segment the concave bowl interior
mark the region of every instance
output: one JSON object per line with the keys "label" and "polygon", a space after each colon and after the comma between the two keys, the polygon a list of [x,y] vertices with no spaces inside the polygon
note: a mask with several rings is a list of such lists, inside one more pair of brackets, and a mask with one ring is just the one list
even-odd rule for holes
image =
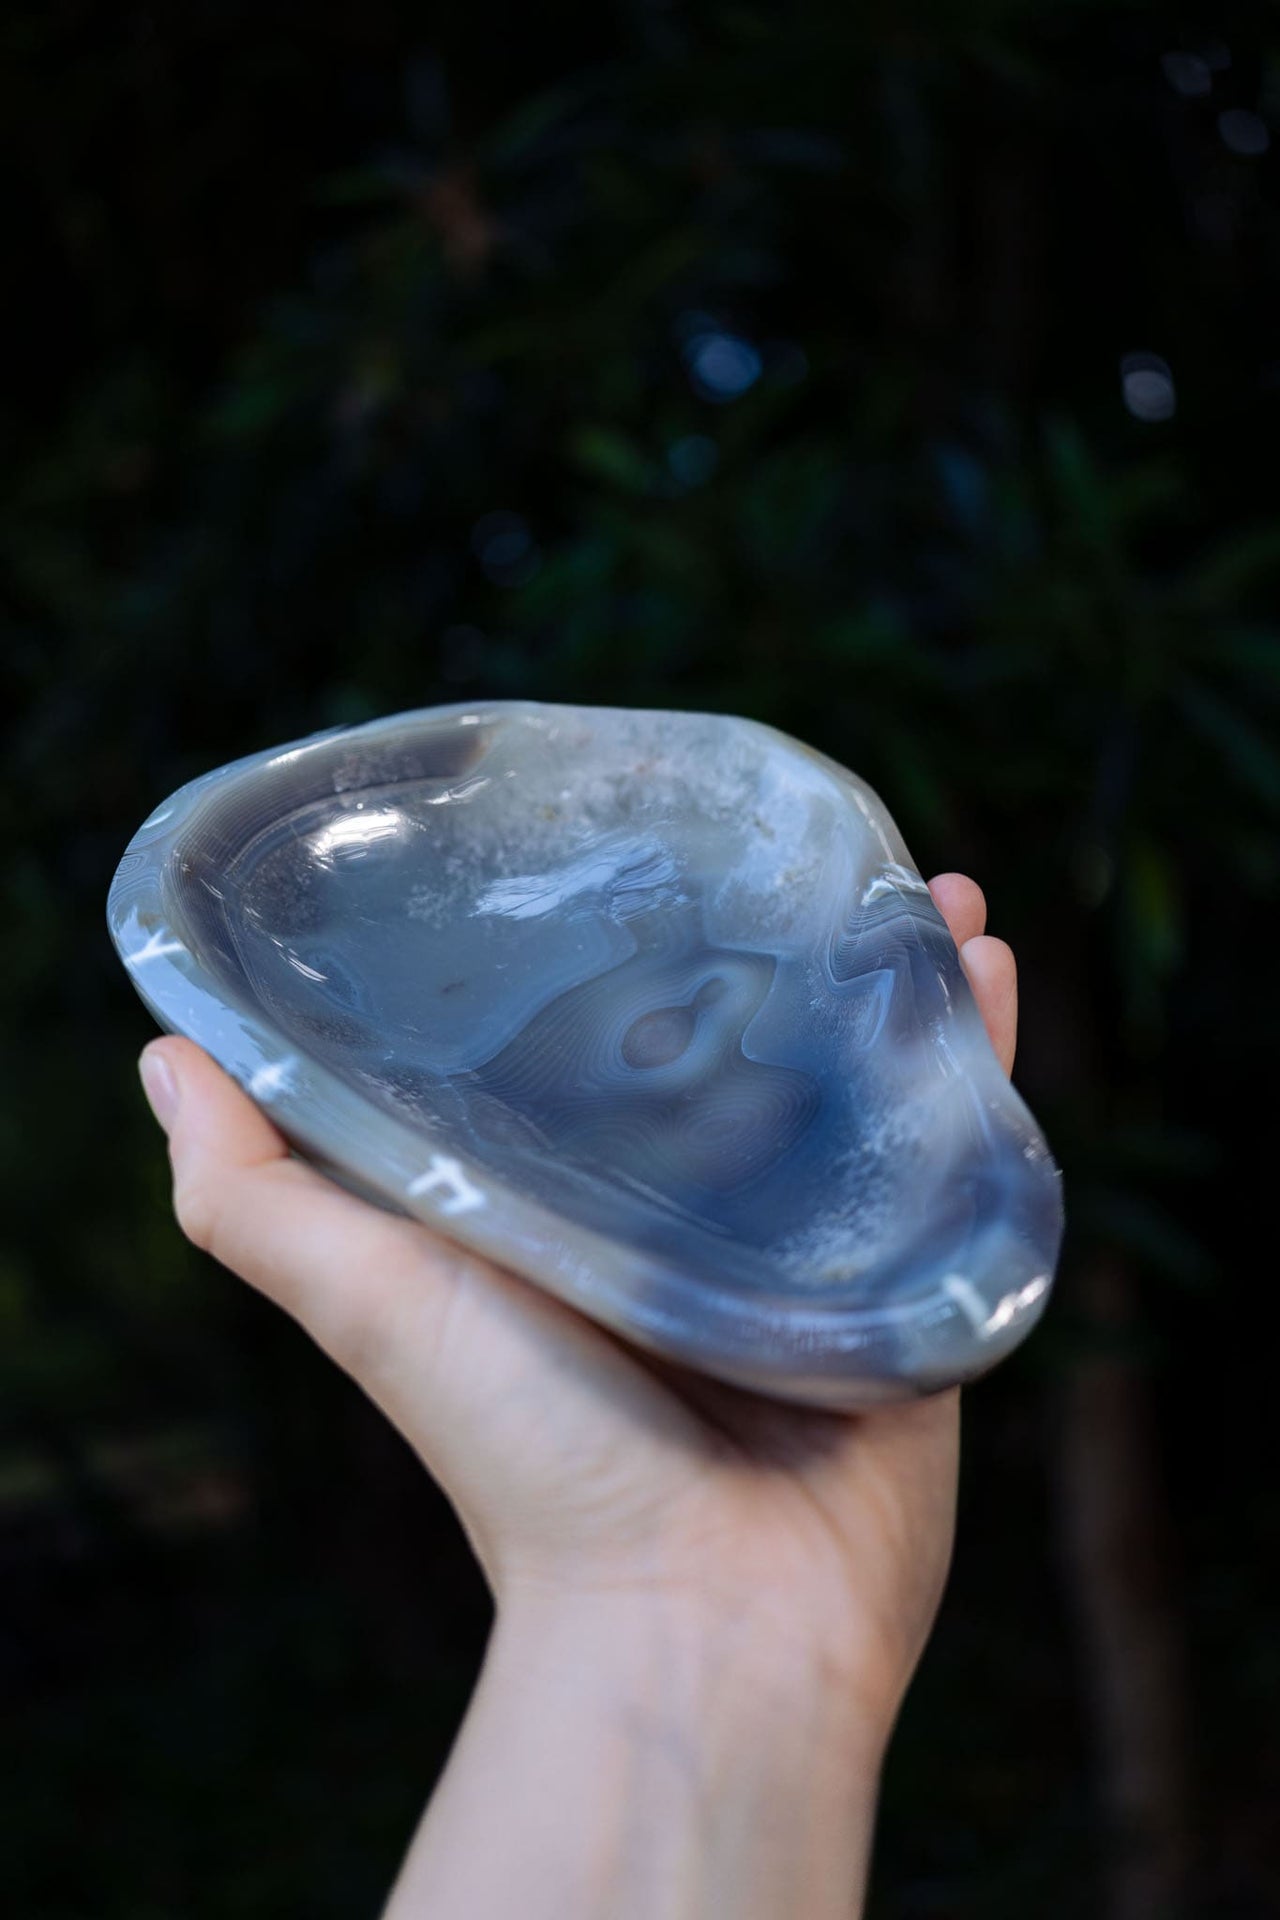
{"label": "concave bowl interior", "polygon": [[296,1146],[357,1193],[422,1218],[554,1291],[630,1338],[738,1383],[818,1404],[856,1406],[973,1377],[1018,1343],[1044,1306],[1062,1229],[1058,1176],[1039,1132],[993,1057],[949,935],[881,802],[847,771],[766,726],[721,716],[508,704],[423,710],[321,735],[222,767],[174,794],[133,838],[113,885],[108,923],[139,992],[163,1025],[195,1038],[251,1091]]}

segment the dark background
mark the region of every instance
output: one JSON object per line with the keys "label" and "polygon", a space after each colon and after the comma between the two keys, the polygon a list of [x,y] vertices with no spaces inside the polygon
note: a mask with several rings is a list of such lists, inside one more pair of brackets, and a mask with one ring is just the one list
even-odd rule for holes
{"label": "dark background", "polygon": [[739,711],[769,720],[847,762],[883,792],[924,872],[970,870],[1022,962],[1020,1082],[1064,1166],[1070,1230],[1056,1303],[1020,1356],[971,1393],[955,1578],[890,1758],[871,1908],[873,1916],[1250,1916],[1280,1912],[1280,1675],[1271,1349],[1258,1327],[1274,1287],[1275,959],[1262,934],[1279,876],[1280,25],[1264,5],[1127,6],[988,0],[413,7],[192,0],[180,8],[51,0],[6,10],[0,82],[8,336],[3,406],[3,1227],[0,1231],[0,1667],[18,1767],[5,1804],[7,1911],[53,1920],[373,1914],[460,1718],[488,1627],[486,1595],[447,1508],[394,1435],[289,1323],[181,1241],[168,1208],[168,1166],[133,1073],[152,1028],[105,936],[105,891],[129,834],[174,786],[227,760],[335,724],[443,701],[523,697]]}

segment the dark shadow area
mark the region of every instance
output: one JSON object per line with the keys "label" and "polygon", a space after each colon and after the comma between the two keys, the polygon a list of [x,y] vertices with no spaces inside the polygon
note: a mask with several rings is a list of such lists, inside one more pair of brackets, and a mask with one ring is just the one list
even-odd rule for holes
{"label": "dark shadow area", "polygon": [[971,871],[1021,962],[1022,1036],[1015,1077],[1065,1169],[1069,1235],[1057,1299],[1025,1351],[970,1393],[956,1574],[890,1758],[870,1913],[888,1920],[1255,1917],[1280,1910],[1280,1661],[1269,1572],[1280,1544],[1269,1457],[1269,1094],[1278,1058],[1273,943],[1280,806],[1280,25],[1261,5],[875,4],[632,0],[544,9],[125,5],[59,0],[9,10],[0,80],[11,335],[3,400],[3,974],[0,1287],[0,1672],[19,1765],[5,1809],[6,1911],[47,1920],[269,1920],[375,1912],[462,1714],[489,1624],[484,1586],[443,1500],[369,1405],[282,1318],[181,1241],[133,1061],[153,1030],[105,936],[106,887],[131,833],[173,787],[228,760],[322,728],[441,701],[523,698],[734,711],[770,721],[853,768],[884,795],[922,871]]}

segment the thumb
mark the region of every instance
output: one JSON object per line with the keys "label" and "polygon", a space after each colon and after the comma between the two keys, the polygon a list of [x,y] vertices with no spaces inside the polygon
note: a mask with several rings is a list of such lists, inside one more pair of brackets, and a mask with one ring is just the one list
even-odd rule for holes
{"label": "thumb", "polygon": [[168,1136],[177,1222],[190,1240],[289,1312],[390,1418],[446,1491],[486,1568],[495,1567],[503,1533],[539,1524],[540,1502],[554,1476],[577,1478],[587,1449],[583,1436],[616,1429],[623,1409],[639,1402],[650,1410],[657,1389],[610,1338],[549,1295],[410,1219],[367,1204],[291,1153],[287,1141],[229,1075],[195,1044],[175,1035],[147,1046],[140,1064],[145,1086]]}
{"label": "thumb", "polygon": [[482,1287],[517,1284],[417,1221],[370,1206],[291,1153],[287,1140],[228,1074],[195,1044],[176,1035],[144,1048],[138,1067],[148,1099],[168,1137],[175,1216],[186,1238],[286,1310],[366,1390],[436,1470],[437,1430],[447,1423],[452,1395],[442,1356],[459,1301],[482,1278]]}

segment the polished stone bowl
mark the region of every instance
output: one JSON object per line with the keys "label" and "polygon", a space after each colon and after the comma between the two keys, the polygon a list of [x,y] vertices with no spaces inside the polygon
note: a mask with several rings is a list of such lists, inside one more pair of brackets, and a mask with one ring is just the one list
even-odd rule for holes
{"label": "polished stone bowl", "polygon": [[947,929],[881,801],[850,772],[772,728],[726,716],[501,702],[411,711],[239,759],[179,789],[134,834],[110,887],[108,926],[135,988],[162,1026],[195,1039],[249,1092],[298,1151],[356,1194],[417,1218],[532,1280],[632,1341],[724,1379],[789,1400],[850,1409],[930,1391],[981,1374],[1025,1337],[1046,1304],[1062,1233],[1060,1180],[1040,1132],[995,1059]]}

